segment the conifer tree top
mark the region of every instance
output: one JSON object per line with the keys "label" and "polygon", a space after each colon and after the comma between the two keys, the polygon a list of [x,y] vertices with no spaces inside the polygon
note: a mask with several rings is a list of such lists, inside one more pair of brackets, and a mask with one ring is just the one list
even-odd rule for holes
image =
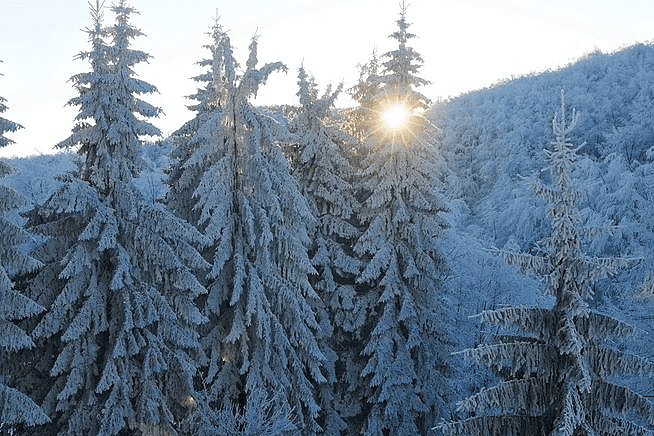
{"label": "conifer tree top", "polygon": [[352,112],[353,117],[351,131],[364,140],[379,144],[406,144],[415,143],[418,136],[429,135],[429,124],[422,116],[422,112],[430,107],[431,101],[416,89],[431,83],[418,75],[423,63],[422,56],[406,43],[416,36],[408,31],[410,24],[406,20],[406,5],[401,3],[400,18],[396,21],[398,29],[388,36],[398,42],[397,48],[381,55],[382,63],[378,64],[376,55],[370,63],[362,68],[359,84],[350,91],[354,98],[361,104],[361,108]]}
{"label": "conifer tree top", "polygon": [[216,15],[214,22],[207,34],[211,37],[211,43],[202,46],[210,51],[211,57],[203,59],[197,62],[200,67],[206,68],[205,72],[192,78],[199,83],[204,83],[203,87],[198,89],[195,94],[189,96],[189,98],[194,100],[198,103],[188,106],[189,109],[198,112],[207,111],[224,105],[226,74],[225,68],[229,66],[225,62],[224,52],[231,49],[225,42],[229,37],[220,22],[220,16]]}
{"label": "conifer tree top", "polygon": [[399,29],[388,36],[398,42],[398,49],[383,53],[382,57],[387,60],[382,64],[383,70],[381,81],[384,85],[383,90],[384,94],[391,98],[404,100],[404,104],[409,105],[411,110],[418,108],[427,109],[431,100],[414,90],[418,87],[428,85],[429,81],[417,75],[423,64],[423,57],[407,44],[409,40],[415,38],[415,34],[407,32],[411,24],[406,20],[407,7],[403,1],[401,5],[400,17],[396,22]]}
{"label": "conifer tree top", "polygon": [[129,183],[132,178],[138,175],[142,167],[141,142],[143,136],[158,136],[161,132],[146,119],[158,116],[161,110],[140,99],[139,95],[157,92],[155,87],[136,77],[134,70],[135,65],[149,60],[149,54],[130,48],[131,40],[144,34],[130,23],[130,15],[139,13],[124,0],[112,5],[110,9],[115,15],[115,25],[105,27],[103,23],[103,2],[97,0],[90,4],[92,25],[86,29],[91,45],[90,50],[79,54],[78,59],[90,61],[91,71],[72,76],[72,81],[79,94],[70,100],[69,104],[80,108],[71,136],[60,143],[57,147],[72,147],[79,146],[78,153],[84,157],[80,170],[81,177],[104,191],[111,190],[116,183]]}

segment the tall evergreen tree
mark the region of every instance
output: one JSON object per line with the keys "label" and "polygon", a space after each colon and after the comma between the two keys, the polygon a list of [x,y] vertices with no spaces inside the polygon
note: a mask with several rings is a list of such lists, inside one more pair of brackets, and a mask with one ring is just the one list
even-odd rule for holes
{"label": "tall evergreen tree", "polygon": [[[208,108],[201,110],[192,125],[178,133],[182,149],[175,152],[180,169],[170,171],[171,205],[192,205],[194,223],[212,243],[205,252],[212,265],[207,281],[209,292],[203,311],[210,321],[202,340],[207,359],[202,381],[207,387],[205,400],[215,411],[230,403],[244,410],[251,410],[250,403],[260,397],[260,390],[273,397],[275,407],[284,417],[286,409],[292,409],[294,421],[305,434],[318,431],[319,406],[316,400],[316,386],[326,381],[321,369],[325,359],[317,343],[319,326],[311,304],[318,297],[309,284],[308,275],[314,271],[307,254],[310,242],[309,229],[315,222],[279,144],[290,143],[293,138],[287,129],[252,105],[249,100],[273,72],[287,69],[279,62],[257,68],[257,37],[252,40],[249,57],[241,74],[234,58],[229,37],[221,32],[214,32],[210,75],[205,76],[210,86],[207,93],[200,92],[194,97],[198,102],[215,101]],[[221,425],[208,413],[191,420],[217,433]],[[171,197],[191,195],[184,200]]]}
{"label": "tall evergreen tree", "polygon": [[360,206],[356,198],[352,182],[356,173],[345,156],[347,151],[359,145],[356,140],[335,126],[331,112],[334,108],[334,102],[341,91],[340,87],[333,92],[329,88],[320,99],[315,81],[307,76],[303,66],[298,73],[299,97],[301,106],[298,115],[290,123],[289,128],[297,137],[299,147],[293,160],[294,172],[312,212],[318,220],[318,225],[312,235],[311,260],[318,273],[313,276],[313,286],[321,298],[314,302],[320,325],[320,345],[327,359],[327,383],[321,386],[321,406],[323,413],[323,429],[326,434],[335,434],[348,428],[342,417],[353,414],[347,407],[353,402],[346,399],[350,395],[344,382],[342,366],[349,351],[349,340],[353,327],[348,321],[354,308],[354,280],[360,269],[360,262],[351,250],[360,232],[353,221]]}
{"label": "tall evergreen tree", "polygon": [[521,253],[504,253],[504,259],[528,272],[545,275],[547,284],[546,292],[556,298],[552,308],[530,307],[512,307],[482,312],[479,316],[481,321],[519,331],[521,335],[504,336],[499,343],[466,350],[464,356],[484,362],[497,369],[507,379],[494,387],[485,389],[459,403],[459,411],[475,414],[470,418],[442,425],[441,429],[445,434],[468,435],[526,435],[533,434],[582,436],[599,435],[654,435],[654,405],[641,395],[614,382],[620,375],[654,375],[654,363],[611,347],[613,340],[634,332],[632,327],[614,318],[590,309],[587,301],[592,295],[592,284],[625,263],[618,259],[589,258],[581,249],[582,232],[579,226],[579,213],[576,204],[581,195],[571,183],[570,176],[575,164],[576,151],[568,137],[577,122],[573,111],[572,123],[567,123],[562,91],[560,112],[553,120],[554,141],[547,155],[552,183],[550,187],[537,180],[532,185],[535,194],[545,200],[551,224],[551,234],[546,240],[543,256]]}
{"label": "tall evergreen tree", "polygon": [[[444,337],[438,321],[443,316],[440,295],[443,287],[442,280],[447,269],[438,245],[447,225],[441,215],[447,208],[435,193],[438,188],[438,163],[434,147],[433,128],[415,109],[428,106],[428,99],[413,88],[427,82],[415,75],[419,68],[420,56],[406,44],[413,35],[407,32],[406,9],[403,4],[397,30],[390,36],[398,42],[398,49],[385,54],[380,88],[375,97],[378,126],[370,131],[367,140],[371,152],[364,161],[362,188],[367,195],[359,216],[366,228],[353,249],[366,263],[357,281],[360,285],[359,297],[365,308],[365,320],[357,331],[363,346],[359,374],[361,378],[359,390],[365,421],[362,432],[367,435],[426,433],[437,410],[443,388],[438,370],[444,360]],[[401,109],[405,112],[406,120],[402,123],[384,125],[382,115],[387,109]]]}
{"label": "tall evergreen tree", "polygon": [[[20,245],[30,241],[29,236],[25,230],[10,219],[9,214],[26,204],[25,198],[12,188],[0,183],[0,356],[4,365],[11,357],[9,353],[34,347],[31,337],[14,322],[39,314],[44,308],[16,289],[12,280],[15,276],[33,272],[40,266],[38,262],[20,249]],[[7,377],[0,373],[0,431],[10,431],[14,426],[23,425],[32,426],[42,424],[50,420],[46,414],[25,394],[9,386]],[[22,126],[0,116],[0,148],[14,142],[3,135],[7,132],[19,130]],[[14,168],[0,159],[0,180],[12,173]],[[5,99],[0,96],[0,115],[6,111]]]}
{"label": "tall evergreen tree", "polygon": [[196,150],[211,145],[213,130],[208,127],[220,121],[211,118],[221,115],[226,102],[225,87],[223,82],[226,76],[225,67],[225,55],[222,50],[229,49],[231,58],[231,47],[225,44],[226,33],[216,17],[209,33],[211,43],[203,47],[210,51],[211,56],[196,63],[206,71],[192,79],[200,85],[195,94],[188,97],[195,102],[187,107],[195,112],[195,116],[169,136],[173,146],[170,156],[172,164],[166,169],[170,190],[166,196],[166,204],[178,214],[192,223],[197,224],[199,217],[199,212],[195,207],[194,191],[198,186],[201,177],[208,166],[208,162],[197,162],[191,158]]}
{"label": "tall evergreen tree", "polygon": [[98,0],[91,5],[92,27],[87,29],[92,49],[78,56],[91,63],[91,72],[75,75],[72,80],[80,95],[69,101],[80,109],[72,136],[58,145],[62,147],[78,146],[79,166],[77,173],[62,176],[62,186],[42,205],[29,214],[30,224],[49,238],[34,254],[45,266],[30,283],[32,295],[48,310],[32,334],[56,357],[50,368],[50,385],[43,406],[54,419],[59,434],[86,434],[115,435],[128,430],[149,434],[174,434],[174,428],[194,403],[193,378],[196,372],[195,355],[201,351],[196,328],[205,320],[193,302],[197,296],[207,292],[193,275],[209,267],[195,247],[205,244],[202,235],[189,224],[179,219],[161,205],[146,203],[131,182],[141,169],[141,136],[160,133],[148,120],[161,111],[140,99],[140,95],[157,91],[153,86],[135,77],[134,66],[150,57],[146,53],[130,48],[131,41],[142,33],[129,22],[135,10],[123,0],[111,6],[116,24],[105,28],[102,23],[103,7]]}

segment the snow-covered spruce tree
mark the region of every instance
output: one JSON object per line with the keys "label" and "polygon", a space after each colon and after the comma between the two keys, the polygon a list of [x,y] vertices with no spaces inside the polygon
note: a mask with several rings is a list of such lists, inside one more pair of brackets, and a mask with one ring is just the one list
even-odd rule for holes
{"label": "snow-covered spruce tree", "polygon": [[342,418],[354,414],[347,406],[356,403],[349,398],[351,394],[343,376],[343,364],[346,360],[345,355],[353,352],[349,346],[353,326],[349,321],[354,305],[354,290],[355,278],[360,270],[360,262],[351,250],[360,233],[352,221],[360,206],[356,199],[352,181],[356,173],[346,158],[347,151],[357,146],[358,142],[333,124],[331,112],[334,108],[334,102],[340,92],[340,87],[332,92],[329,87],[320,99],[315,81],[307,76],[303,66],[299,71],[298,77],[300,108],[298,115],[289,123],[289,129],[297,136],[298,144],[297,155],[293,156],[292,166],[312,212],[318,218],[318,224],[311,236],[312,242],[310,253],[312,263],[317,272],[312,278],[312,285],[321,298],[314,302],[320,325],[320,346],[328,361],[326,366],[328,382],[320,387],[323,431],[327,434],[338,434],[342,430],[347,430],[347,425]]}
{"label": "snow-covered spruce tree", "polygon": [[[286,416],[285,409],[292,410],[295,423],[305,435],[318,431],[319,406],[316,400],[317,385],[326,382],[321,368],[325,359],[318,346],[319,326],[311,304],[317,297],[307,279],[314,271],[307,254],[310,242],[309,229],[315,222],[279,144],[292,142],[293,137],[287,129],[252,105],[249,100],[272,73],[286,68],[280,62],[257,67],[257,38],[252,39],[249,56],[243,72],[239,75],[228,35],[218,37],[213,63],[212,80],[221,84],[219,101],[186,137],[188,151],[179,153],[182,170],[172,178],[171,196],[192,193],[191,201],[198,217],[195,223],[212,243],[205,252],[212,265],[207,281],[208,295],[203,307],[209,323],[202,341],[208,359],[202,375],[207,401],[214,410],[221,410],[228,401],[242,410],[250,410],[249,404],[260,395],[255,391],[262,389],[273,401],[281,416]],[[211,416],[193,416],[191,421],[218,432],[219,422],[205,422]]]}
{"label": "snow-covered spruce tree", "polygon": [[69,101],[80,109],[71,137],[60,143],[60,147],[79,146],[78,172],[62,176],[62,186],[43,204],[29,214],[29,225],[49,238],[34,254],[45,265],[29,284],[33,297],[48,310],[34,330],[33,335],[43,347],[43,359],[50,361],[48,388],[42,405],[54,421],[53,430],[62,435],[96,434],[113,435],[128,432],[157,435],[174,434],[174,428],[193,405],[193,378],[196,372],[195,354],[201,352],[196,327],[205,320],[193,301],[206,290],[193,275],[209,267],[195,247],[204,244],[204,238],[194,227],[178,218],[161,205],[146,203],[132,183],[140,168],[142,136],[160,133],[147,120],[161,111],[138,97],[156,90],[153,86],[135,77],[133,67],[149,58],[146,53],[130,48],[131,41],[142,33],[129,22],[136,11],[123,0],[110,7],[115,15],[115,24],[105,28],[102,23],[103,6],[97,1],[91,5],[93,24],[88,30],[92,50],[80,54],[79,58],[90,61],[92,71],[74,76],[72,80],[79,95]]}
{"label": "snow-covered spruce tree", "polygon": [[654,363],[611,347],[613,340],[633,332],[632,327],[614,318],[591,310],[586,302],[592,295],[591,283],[609,274],[624,263],[619,259],[590,258],[582,252],[578,210],[576,204],[581,194],[571,185],[570,174],[574,167],[576,151],[567,136],[575,126],[576,117],[573,110],[572,122],[567,124],[562,91],[561,98],[561,111],[553,120],[554,141],[547,153],[552,186],[547,186],[538,181],[533,182],[534,193],[546,201],[552,231],[546,242],[544,256],[521,253],[503,253],[507,263],[519,266],[525,271],[545,275],[547,284],[546,292],[557,299],[552,308],[530,307],[512,307],[482,312],[479,316],[481,321],[519,331],[522,336],[503,336],[499,343],[463,351],[464,356],[487,363],[507,379],[494,387],[485,389],[459,403],[459,411],[475,414],[470,418],[441,425],[443,433],[453,435],[572,435],[576,436],[605,435],[654,435],[654,406],[646,398],[614,382],[622,376],[654,374]]}
{"label": "snow-covered spruce tree", "polygon": [[203,46],[211,52],[211,56],[196,63],[207,70],[192,79],[202,86],[189,98],[196,101],[187,107],[195,112],[195,116],[172,134],[169,138],[173,146],[170,156],[171,164],[166,171],[168,178],[167,183],[170,188],[165,200],[167,205],[179,215],[196,225],[200,216],[198,210],[194,208],[195,201],[193,194],[198,185],[202,175],[211,164],[207,162],[190,160],[196,150],[211,146],[214,131],[209,127],[219,122],[226,102],[225,88],[222,81],[226,78],[225,65],[225,56],[222,51],[226,49],[231,51],[231,47],[225,44],[226,34],[219,22],[219,17],[216,17],[210,31],[211,43]]}
{"label": "snow-covered spruce tree", "polygon": [[[398,434],[425,434],[438,413],[440,397],[444,390],[441,382],[446,338],[438,322],[442,317],[441,293],[447,268],[439,246],[446,224],[441,215],[447,208],[435,193],[438,188],[438,162],[433,143],[433,128],[414,110],[428,106],[428,100],[413,88],[427,82],[415,75],[419,68],[420,56],[405,44],[413,35],[407,32],[406,9],[403,5],[398,24],[399,30],[391,35],[400,44],[397,50],[386,53],[380,88],[375,101],[379,126],[371,131],[367,139],[371,152],[363,162],[361,187],[367,195],[358,217],[366,228],[353,249],[366,264],[357,279],[360,286],[358,297],[360,309],[353,313],[363,347],[360,351],[363,358],[357,371],[360,379],[357,389],[365,422],[361,431],[367,435]],[[384,124],[381,114],[387,110],[404,111],[405,121]]]}
{"label": "snow-covered spruce tree", "polygon": [[[178,214],[199,228],[205,228],[199,224],[201,211],[196,208],[197,198],[193,195],[200,183],[204,174],[212,167],[213,160],[201,160],[217,151],[215,149],[216,141],[220,140],[220,125],[225,121],[226,89],[224,82],[227,76],[226,65],[235,70],[239,67],[232,55],[232,50],[228,36],[219,23],[217,16],[210,32],[211,44],[204,46],[211,52],[211,57],[198,62],[199,66],[206,68],[205,72],[193,78],[197,82],[202,85],[190,98],[196,102],[188,107],[197,114],[169,137],[174,147],[170,155],[171,164],[167,170],[169,190],[165,199],[167,205]],[[184,423],[184,429],[195,434],[228,434],[233,435],[244,434],[278,434],[295,429],[287,407],[283,410],[272,402],[271,397],[262,387],[250,393],[253,398],[244,405],[234,404],[229,397],[223,401],[213,401],[210,392],[201,392],[197,399],[197,409]],[[211,355],[213,337],[205,341],[207,354]],[[207,248],[206,252],[210,258],[215,248],[215,244]],[[203,334],[209,332],[214,328],[212,323],[205,327]],[[203,361],[205,368],[208,363],[206,354]],[[208,235],[215,239],[216,235]],[[200,373],[206,375],[206,370]]]}
{"label": "snow-covered spruce tree", "polygon": [[[367,103],[371,108],[370,112],[376,116],[374,120],[369,121],[370,125],[368,134],[376,137],[376,141],[382,144],[394,141],[408,143],[414,138],[415,132],[428,130],[428,122],[423,118],[414,115],[418,112],[428,109],[431,101],[415,89],[427,85],[429,81],[418,76],[423,60],[420,54],[406,44],[411,39],[416,37],[407,31],[411,24],[406,21],[406,7],[403,2],[399,21],[397,20],[398,30],[389,36],[398,42],[398,49],[382,54],[382,59],[386,59],[381,66],[382,70],[378,80],[379,84],[376,89],[374,85],[364,96],[369,93],[375,91],[371,102]],[[403,123],[397,123],[398,114]]]}
{"label": "snow-covered spruce tree", "polygon": [[[221,409],[217,409],[203,398],[197,403],[197,409],[186,421],[183,428],[184,434],[202,435],[255,436],[272,436],[298,434],[298,429],[294,423],[293,412],[287,407],[280,407],[278,401],[263,388],[255,388],[249,395],[244,405],[240,406],[234,404],[228,399],[224,399]],[[286,402],[282,399],[282,403]]]}
{"label": "snow-covered spruce tree", "polygon": [[[43,308],[31,299],[16,289],[12,280],[15,276],[34,272],[40,266],[37,261],[20,250],[19,246],[29,241],[29,236],[25,230],[10,219],[8,214],[25,205],[25,198],[12,188],[0,183],[0,356],[4,363],[13,357],[9,354],[18,350],[33,348],[34,344],[30,336],[14,323],[42,312]],[[9,386],[5,375],[0,374],[0,431],[8,432],[16,426],[25,425],[30,426],[39,425],[49,421],[47,415],[25,394]],[[0,148],[14,142],[5,136],[6,132],[16,131],[22,126],[0,116]],[[0,159],[0,180],[14,172],[12,166]],[[5,99],[0,96],[0,115],[6,111]]]}

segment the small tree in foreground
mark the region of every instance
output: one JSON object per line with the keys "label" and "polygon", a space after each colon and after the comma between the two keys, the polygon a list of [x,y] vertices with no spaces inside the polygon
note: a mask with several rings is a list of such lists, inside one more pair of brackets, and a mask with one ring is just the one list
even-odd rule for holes
{"label": "small tree in foreground", "polygon": [[567,136],[575,126],[574,110],[572,123],[566,124],[564,100],[561,93],[561,111],[553,121],[554,140],[552,150],[547,151],[552,186],[546,186],[537,181],[532,184],[535,194],[544,199],[548,207],[552,231],[546,242],[544,256],[504,253],[505,261],[521,267],[524,271],[544,275],[547,280],[546,292],[556,298],[553,308],[512,307],[483,312],[479,316],[481,321],[520,331],[525,335],[502,337],[499,343],[463,351],[464,356],[487,363],[507,379],[494,387],[485,389],[459,403],[458,411],[476,414],[470,418],[441,425],[439,430],[448,435],[532,435],[573,436],[654,435],[654,405],[642,396],[628,388],[615,383],[615,379],[623,375],[654,375],[654,363],[611,347],[609,342],[634,332],[632,327],[614,318],[591,310],[586,302],[592,295],[592,283],[614,271],[625,263],[618,259],[589,258],[582,253],[577,202],[581,194],[570,183],[576,152]]}

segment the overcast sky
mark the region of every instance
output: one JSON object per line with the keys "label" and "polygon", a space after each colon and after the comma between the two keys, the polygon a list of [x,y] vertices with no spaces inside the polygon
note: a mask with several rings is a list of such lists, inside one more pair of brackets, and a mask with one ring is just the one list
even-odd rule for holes
{"label": "overcast sky", "polygon": [[[140,13],[132,22],[148,36],[136,40],[133,46],[152,55],[151,63],[137,70],[141,78],[158,87],[159,94],[145,99],[163,108],[165,115],[153,122],[165,133],[170,133],[193,115],[184,108],[190,102],[184,98],[195,90],[195,83],[189,78],[201,72],[194,63],[208,54],[201,46],[209,41],[207,34],[217,11],[224,27],[229,30],[238,61],[244,64],[251,36],[259,34],[259,63],[282,61],[290,68],[287,75],[276,73],[261,90],[257,101],[263,104],[295,102],[297,71],[302,62],[321,87],[342,82],[349,88],[357,81],[359,64],[368,61],[374,48],[381,54],[396,47],[387,36],[394,31],[400,8],[398,0],[130,0]],[[654,40],[654,1],[645,0],[408,0],[407,18],[417,38],[410,43],[425,59],[422,76],[433,83],[421,91],[435,101],[487,86],[507,78],[560,67],[594,50],[611,51],[640,42]],[[75,55],[89,47],[84,28],[90,24],[87,0],[28,1],[24,0],[0,0],[0,70],[0,96],[6,97],[9,108],[2,116],[23,125],[24,129],[9,136],[17,143],[0,151],[0,157],[50,152],[53,145],[69,136],[78,109],[64,106],[75,93],[69,81],[71,75],[89,70],[88,64],[73,59]],[[107,10],[106,21],[114,19]],[[350,104],[347,98],[339,104]]]}

